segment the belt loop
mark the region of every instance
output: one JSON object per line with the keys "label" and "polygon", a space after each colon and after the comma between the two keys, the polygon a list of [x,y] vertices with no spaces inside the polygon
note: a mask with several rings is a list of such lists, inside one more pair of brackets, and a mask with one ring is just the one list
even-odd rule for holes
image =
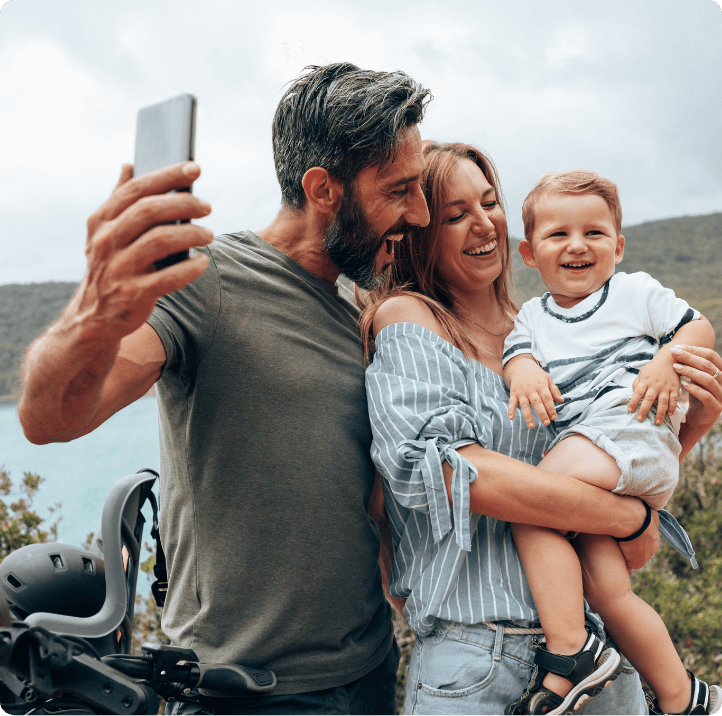
{"label": "belt loop", "polygon": [[504,628],[504,624],[500,622],[496,622],[496,626],[495,641],[493,654],[493,658],[496,662],[501,660]]}

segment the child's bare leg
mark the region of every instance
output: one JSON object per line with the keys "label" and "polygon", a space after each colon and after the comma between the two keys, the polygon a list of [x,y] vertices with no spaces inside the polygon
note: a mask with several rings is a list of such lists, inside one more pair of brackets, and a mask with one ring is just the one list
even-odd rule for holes
{"label": "child's bare leg", "polygon": [[[557,531],[542,527],[518,524],[512,524],[511,529],[537,609],[546,640],[547,649],[555,654],[574,655],[583,648],[588,636],[585,629],[582,575],[579,559],[570,542]],[[573,685],[566,678],[548,672],[543,681],[544,686],[562,697],[567,695]]]}
{"label": "child's bare leg", "polygon": [[[578,556],[569,541],[555,530],[527,525],[512,525],[512,532],[542,625],[548,650],[556,654],[571,655],[576,653],[584,646],[587,636],[584,624],[583,589],[581,569]],[[562,441],[549,452],[538,465],[545,470],[568,475],[610,490],[616,487],[621,473],[614,459],[586,438],[574,435]],[[543,686],[564,697],[571,689],[571,682],[550,672],[544,679]]]}
{"label": "child's bare leg", "polygon": [[676,651],[663,622],[654,609],[632,592],[625,560],[616,542],[611,537],[595,535],[580,535],[575,541],[582,567],[585,595],[591,607],[602,617],[606,629],[617,645],[653,690],[664,713],[681,713],[689,705],[691,684],[689,677]]}

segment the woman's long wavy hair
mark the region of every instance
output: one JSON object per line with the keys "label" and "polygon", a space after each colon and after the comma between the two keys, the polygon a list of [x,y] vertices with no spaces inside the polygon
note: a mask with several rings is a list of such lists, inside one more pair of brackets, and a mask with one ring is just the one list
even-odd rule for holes
{"label": "woman's long wavy hair", "polygon": [[[479,358],[479,352],[467,336],[467,327],[453,310],[454,299],[450,290],[435,271],[439,255],[442,220],[441,208],[447,199],[446,184],[450,173],[461,159],[468,159],[476,164],[494,189],[501,208],[506,213],[499,178],[493,162],[480,150],[468,144],[424,141],[423,150],[426,164],[421,183],[430,214],[430,224],[425,228],[416,227],[395,244],[395,256],[386,286],[365,296],[362,300],[364,307],[360,320],[360,329],[366,361],[370,362],[374,350],[373,321],[379,307],[388,298],[404,295],[413,296],[426,303],[457,346],[468,357]],[[498,241],[502,252],[502,271],[493,284],[495,295],[503,311],[511,318],[518,312],[511,297],[513,293],[508,230]]]}

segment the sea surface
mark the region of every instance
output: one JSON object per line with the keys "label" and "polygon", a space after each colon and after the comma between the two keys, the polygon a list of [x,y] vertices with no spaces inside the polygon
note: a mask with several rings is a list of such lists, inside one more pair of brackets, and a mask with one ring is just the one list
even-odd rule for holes
{"label": "sea surface", "polygon": [[[58,531],[58,541],[82,547],[88,534],[99,530],[104,501],[112,486],[118,479],[144,468],[159,469],[159,451],[157,402],[155,396],[147,396],[126,407],[90,434],[71,442],[38,446],[31,443],[24,437],[17,415],[17,405],[13,403],[0,403],[0,465],[9,472],[16,489],[10,496],[1,498],[7,503],[21,495],[17,489],[26,470],[38,474],[44,479],[31,506],[42,517],[49,519],[47,508],[58,502],[63,506],[52,516],[61,515]],[[149,531],[151,510],[143,509],[147,520],[143,537],[143,542],[151,542]],[[137,588],[145,593],[141,583],[147,579],[142,574]]]}

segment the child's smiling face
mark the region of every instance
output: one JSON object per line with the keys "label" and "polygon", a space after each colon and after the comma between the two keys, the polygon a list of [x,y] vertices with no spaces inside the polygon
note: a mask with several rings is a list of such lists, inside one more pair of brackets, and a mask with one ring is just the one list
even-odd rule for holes
{"label": "child's smiling face", "polygon": [[623,259],[624,237],[617,232],[611,210],[603,198],[595,194],[571,194],[551,193],[543,196],[535,212],[534,227],[530,241],[522,239],[519,249],[525,264],[537,268],[545,285],[558,305],[564,308],[570,308],[601,288],[613,274],[615,266]]}

